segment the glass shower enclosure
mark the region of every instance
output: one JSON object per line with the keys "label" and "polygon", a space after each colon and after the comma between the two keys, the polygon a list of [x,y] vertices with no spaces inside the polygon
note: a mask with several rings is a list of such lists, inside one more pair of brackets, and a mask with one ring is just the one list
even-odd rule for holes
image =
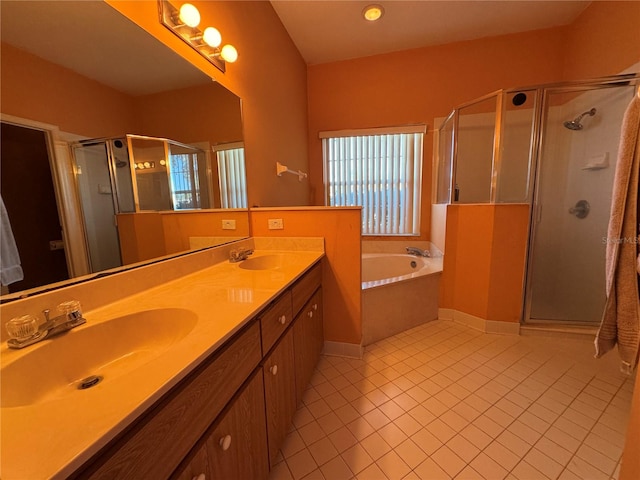
{"label": "glass shower enclosure", "polygon": [[637,73],[586,81],[501,90],[459,106],[446,119],[439,130],[434,161],[435,203],[467,204],[480,203],[517,203],[530,205],[530,233],[522,314],[523,321],[534,323],[557,323],[593,325],[600,321],[605,302],[605,247],[616,159],[623,115],[639,84]]}
{"label": "glass shower enclosure", "polygon": [[146,211],[179,210],[210,207],[211,180],[206,153],[201,149],[167,139],[134,135],[127,135],[119,138],[93,139],[71,144],[77,188],[83,217],[84,233],[90,271],[96,272],[122,265],[116,218],[116,214]]}

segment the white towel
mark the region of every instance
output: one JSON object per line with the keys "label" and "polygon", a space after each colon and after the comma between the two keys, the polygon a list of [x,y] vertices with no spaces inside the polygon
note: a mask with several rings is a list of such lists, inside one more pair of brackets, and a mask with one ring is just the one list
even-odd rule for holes
{"label": "white towel", "polygon": [[20,263],[20,258],[11,227],[8,215],[3,201],[0,195],[0,283],[3,285],[8,285],[24,279],[24,275]]}

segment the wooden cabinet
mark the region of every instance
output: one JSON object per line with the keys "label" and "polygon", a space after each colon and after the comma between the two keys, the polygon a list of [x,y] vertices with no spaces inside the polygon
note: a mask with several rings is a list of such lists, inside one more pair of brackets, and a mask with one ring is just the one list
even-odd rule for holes
{"label": "wooden cabinet", "polygon": [[293,329],[295,358],[296,390],[296,401],[298,405],[301,402],[304,392],[312,376],[323,347],[323,322],[322,299],[322,289],[320,288],[313,295],[296,318]]}
{"label": "wooden cabinet", "polygon": [[269,469],[265,423],[264,393],[262,372],[258,369],[244,388],[196,446],[193,453],[189,456],[172,477],[178,480],[249,479],[267,479]]}
{"label": "wooden cabinet", "polygon": [[322,318],[321,263],[311,269],[222,347],[165,395],[82,467],[72,474],[70,478],[113,479],[153,479],[176,478],[181,480],[240,479],[266,479],[290,426],[297,404],[311,377],[323,345]]}
{"label": "wooden cabinet", "polygon": [[270,465],[273,465],[281,445],[286,436],[294,414],[296,410],[296,381],[294,357],[293,332],[290,328],[277,345],[265,359],[263,364],[264,384],[264,389]]}
{"label": "wooden cabinet", "polygon": [[259,323],[254,321],[204,364],[168,393],[138,421],[134,422],[124,434],[109,445],[87,466],[74,474],[75,478],[117,479],[167,478],[176,468],[260,362],[261,358]]}

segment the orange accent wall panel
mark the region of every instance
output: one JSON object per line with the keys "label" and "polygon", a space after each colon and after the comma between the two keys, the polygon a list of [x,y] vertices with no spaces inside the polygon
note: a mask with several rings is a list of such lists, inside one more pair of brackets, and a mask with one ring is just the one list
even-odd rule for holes
{"label": "orange accent wall panel", "polygon": [[[205,236],[217,237],[221,236],[244,237],[249,237],[249,223],[247,211],[226,210],[226,211],[161,212],[161,217],[167,254],[181,252],[190,249],[189,237]],[[227,220],[236,220],[236,230],[222,230],[222,219]]]}
{"label": "orange accent wall panel", "polygon": [[447,211],[447,227],[444,263],[441,290],[441,307],[458,310],[484,319],[509,322],[519,322],[521,314],[523,285],[528,228],[529,207],[525,204],[509,205],[449,205]]}
{"label": "orange accent wall panel", "polygon": [[[325,237],[326,264],[323,273],[324,329],[325,340],[329,341],[360,344],[362,334],[361,311],[361,208],[329,208],[318,207],[307,209],[250,209],[251,232],[254,237],[278,236],[285,237]],[[268,230],[268,222],[269,218],[282,218],[284,227],[282,230]]]}
{"label": "orange accent wall panel", "polygon": [[167,254],[164,241],[164,236],[160,214],[157,212],[134,213],[117,214],[118,233],[119,237],[122,260],[124,265],[131,264],[163,256]]}

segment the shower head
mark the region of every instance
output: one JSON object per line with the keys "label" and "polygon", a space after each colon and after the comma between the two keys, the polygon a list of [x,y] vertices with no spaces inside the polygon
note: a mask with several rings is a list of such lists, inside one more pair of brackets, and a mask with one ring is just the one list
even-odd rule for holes
{"label": "shower head", "polygon": [[582,118],[587,115],[594,116],[596,112],[596,108],[591,108],[590,110],[585,112],[581,114],[573,120],[565,121],[563,125],[567,128],[571,130],[582,130],[584,126],[580,123]]}

